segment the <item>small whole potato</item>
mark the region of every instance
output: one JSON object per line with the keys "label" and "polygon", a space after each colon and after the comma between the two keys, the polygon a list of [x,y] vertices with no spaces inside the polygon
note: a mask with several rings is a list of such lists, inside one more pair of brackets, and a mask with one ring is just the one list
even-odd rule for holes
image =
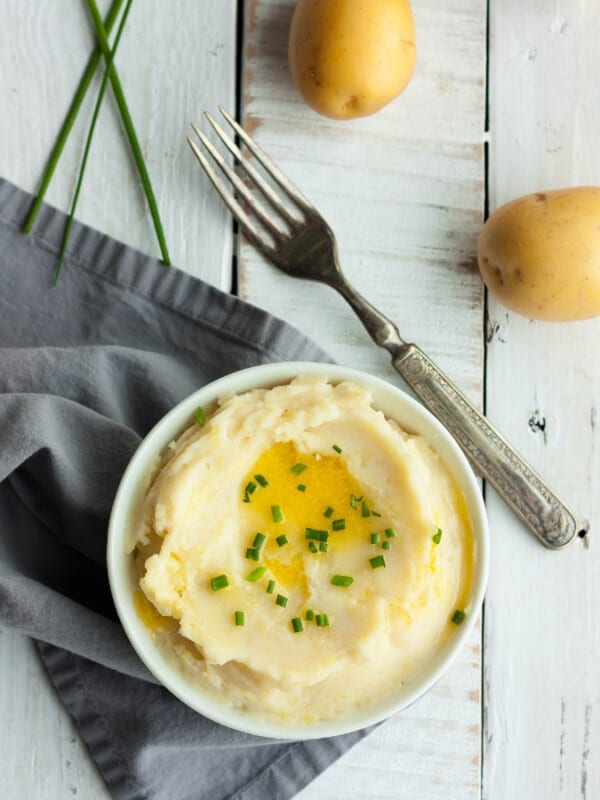
{"label": "small whole potato", "polygon": [[579,187],[570,189],[540,192],[518,198],[499,208],[486,222],[479,237],[477,257],[480,270],[485,284],[498,301],[511,310],[531,318],[553,321],[578,320],[600,315],[600,187]]}
{"label": "small whole potato", "polygon": [[323,116],[339,119],[350,119],[374,114],[403,91],[412,76],[415,60],[415,28],[411,7],[408,0],[300,0],[293,15],[289,39],[289,62],[293,79],[300,93],[308,105]]}

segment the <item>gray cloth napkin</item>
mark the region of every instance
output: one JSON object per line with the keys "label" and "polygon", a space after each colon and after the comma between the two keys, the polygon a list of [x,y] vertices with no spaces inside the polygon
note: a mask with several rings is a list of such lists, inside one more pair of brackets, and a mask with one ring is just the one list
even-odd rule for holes
{"label": "gray cloth napkin", "polygon": [[65,216],[48,206],[43,209],[34,233],[26,238],[19,230],[32,198],[0,178],[0,623],[32,636],[57,691],[76,724],[114,797],[122,800],[278,800],[291,797],[362,736],[364,732],[320,741],[280,743],[234,732],[191,711],[155,682],[132,650],[116,618],[109,591],[105,566],[106,527],[112,500],[122,472],[145,432],[173,405],[200,386],[234,370],[264,362],[290,360],[328,360],[322,351],[286,323],[175,269],[168,267],[80,224],[74,224],[68,257],[57,290],[49,289]]}

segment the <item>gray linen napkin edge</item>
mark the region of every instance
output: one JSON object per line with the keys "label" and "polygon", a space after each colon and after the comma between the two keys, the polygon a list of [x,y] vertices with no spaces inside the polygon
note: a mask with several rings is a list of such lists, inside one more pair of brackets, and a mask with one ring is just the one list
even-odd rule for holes
{"label": "gray linen napkin edge", "polygon": [[[255,350],[259,360],[330,361],[323,351],[286,323],[247,303],[224,293],[172,267],[166,269],[156,261],[75,221],[73,227],[72,252],[64,265],[67,269],[83,273],[80,283],[93,280],[110,284],[148,304],[150,316],[154,305],[165,313],[178,315],[206,329],[228,336],[237,348]],[[145,753],[129,749],[125,754],[115,749],[110,738],[117,733],[101,707],[103,674],[113,681],[134,681],[73,653],[50,644],[38,642],[37,647],[58,693],[79,729],[113,795],[120,800],[168,799],[180,800],[180,795],[166,794],[142,783],[149,777],[132,758],[143,758]],[[287,800],[308,783],[367,732],[361,731],[354,734],[323,740],[283,744],[251,737],[232,736],[232,753],[255,748],[271,752],[278,748],[277,755],[241,786],[221,796],[218,800]],[[65,219],[62,213],[48,206],[42,207],[36,232],[27,239],[20,234],[20,225],[29,207],[32,197],[0,177],[0,221],[13,233],[4,235],[9,251],[4,251],[5,259],[10,258],[10,242],[20,251],[30,248],[32,262],[41,263],[44,259],[34,257],[37,250],[56,256]],[[165,689],[145,684],[155,702],[168,703]],[[220,743],[213,747],[213,760],[228,735],[217,732],[214,736]],[[202,796],[199,785],[197,794],[185,794],[185,798]],[[40,291],[44,293],[43,278],[40,274]],[[33,346],[48,344],[42,340]]]}
{"label": "gray linen napkin edge", "polygon": [[[159,261],[74,219],[72,227],[70,243],[63,268],[83,270],[126,291],[130,291],[176,314],[180,314],[236,340],[276,361],[332,361],[331,357],[302,333],[289,324],[252,304],[225,292],[173,266],[166,267]],[[44,204],[41,208],[34,230],[24,238],[33,247],[37,246],[57,257],[60,250],[66,215],[50,205]],[[34,197],[0,176],[0,221],[19,232]],[[53,274],[40,275],[40,290],[50,286]],[[150,264],[160,270],[148,270]]]}
{"label": "gray linen napkin edge", "polygon": [[[71,653],[37,640],[36,645],[52,682],[68,710],[72,703],[80,704],[82,695],[86,700],[85,711],[73,718],[76,726],[91,752],[105,782],[113,794],[121,800],[152,800],[152,789],[139,786],[139,779],[133,775],[130,766],[111,740],[110,726],[104,724],[102,711],[86,689],[85,676],[80,668],[80,659]],[[292,742],[279,745],[282,751],[269,765],[223,800],[285,800],[294,796],[299,790],[320,774],[366,734],[363,730],[346,736],[319,740],[317,747],[305,746],[310,743]]]}

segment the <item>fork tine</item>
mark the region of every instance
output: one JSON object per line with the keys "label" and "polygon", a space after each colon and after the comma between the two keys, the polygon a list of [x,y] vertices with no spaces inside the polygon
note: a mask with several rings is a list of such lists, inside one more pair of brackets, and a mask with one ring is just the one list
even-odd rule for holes
{"label": "fork tine", "polygon": [[207,176],[239,224],[248,239],[268,258],[273,258],[275,252],[273,247],[254,224],[238,202],[213,169],[200,149],[191,138],[187,136],[187,141]]}
{"label": "fork tine", "polygon": [[249,161],[243,155],[238,147],[230,138],[216,120],[206,111],[205,116],[223,143],[239,162],[240,166],[250,177],[257,187],[273,208],[279,214],[292,226],[298,225],[299,220],[292,215],[283,204],[281,200],[272,188]]}
{"label": "fork tine", "polygon": [[300,191],[249,135],[244,129],[226,110],[221,104],[218,107],[222,115],[235,131],[265,169],[289,197],[293,200],[306,212],[318,213],[314,207]]}
{"label": "fork tine", "polygon": [[225,161],[218,150],[213,145],[205,135],[196,125],[192,123],[192,127],[198,137],[206,149],[235,188],[248,204],[256,216],[264,225],[272,235],[279,237],[283,237],[287,235],[286,233],[268,213],[264,207],[256,198],[235,172]]}

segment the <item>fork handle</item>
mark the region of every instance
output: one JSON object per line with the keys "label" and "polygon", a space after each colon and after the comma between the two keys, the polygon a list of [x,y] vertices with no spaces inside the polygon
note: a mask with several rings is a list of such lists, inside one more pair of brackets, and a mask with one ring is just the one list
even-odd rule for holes
{"label": "fork handle", "polygon": [[418,346],[404,343],[392,349],[392,365],[424,404],[450,432],[458,442],[476,470],[489,481],[506,503],[547,548],[562,549],[573,540],[577,532],[577,523],[572,513],[518,453]]}

